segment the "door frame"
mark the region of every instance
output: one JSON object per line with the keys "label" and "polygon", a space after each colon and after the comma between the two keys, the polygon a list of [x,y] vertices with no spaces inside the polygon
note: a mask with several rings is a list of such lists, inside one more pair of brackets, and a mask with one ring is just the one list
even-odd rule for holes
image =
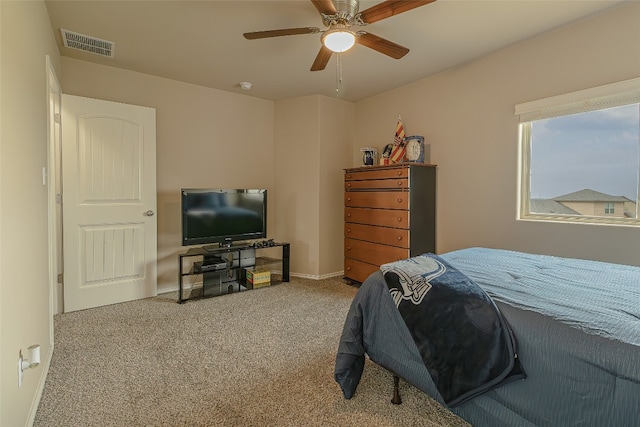
{"label": "door frame", "polygon": [[59,243],[62,239],[61,230],[62,219],[58,201],[59,197],[56,190],[61,182],[61,165],[59,160],[61,153],[61,128],[60,124],[61,102],[61,88],[50,56],[46,54],[46,77],[47,133],[47,165],[43,173],[43,181],[47,181],[48,189],[48,210],[49,280],[50,337],[50,345],[54,345],[54,328],[53,315],[62,312],[61,302],[59,296],[59,290],[62,285],[58,283],[59,266],[62,262],[62,256],[59,250]]}

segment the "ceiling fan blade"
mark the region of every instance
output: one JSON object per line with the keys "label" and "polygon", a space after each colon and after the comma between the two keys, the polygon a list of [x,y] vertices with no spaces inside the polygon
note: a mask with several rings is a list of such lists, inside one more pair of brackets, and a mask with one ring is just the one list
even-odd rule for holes
{"label": "ceiling fan blade", "polygon": [[323,45],[318,53],[310,70],[311,71],[315,71],[324,70],[333,53],[330,49],[327,48]]}
{"label": "ceiling fan blade", "polygon": [[331,0],[311,0],[314,5],[318,11],[322,14],[329,15],[333,15],[337,13],[337,11],[334,4]]}
{"label": "ceiling fan blade", "polygon": [[365,23],[370,24],[413,9],[434,2],[435,0],[410,1],[404,0],[387,0],[360,12],[360,17]]}
{"label": "ceiling fan blade", "polygon": [[365,46],[396,59],[400,59],[409,52],[409,49],[385,39],[369,33],[363,32],[358,32],[357,43]]}
{"label": "ceiling fan blade", "polygon": [[300,28],[291,28],[287,29],[271,30],[252,32],[244,33],[243,36],[247,39],[251,40],[264,38],[285,36],[317,33],[321,30],[316,27],[304,27]]}

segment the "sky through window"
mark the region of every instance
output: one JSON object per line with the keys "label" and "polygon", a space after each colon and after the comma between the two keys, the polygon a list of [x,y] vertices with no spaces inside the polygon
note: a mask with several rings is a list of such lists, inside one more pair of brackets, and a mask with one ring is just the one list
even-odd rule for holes
{"label": "sky through window", "polygon": [[585,189],[589,189],[615,196],[624,196],[633,201],[637,200],[640,165],[640,104],[633,104],[624,106],[540,120],[532,123],[530,194],[531,199],[547,199]]}

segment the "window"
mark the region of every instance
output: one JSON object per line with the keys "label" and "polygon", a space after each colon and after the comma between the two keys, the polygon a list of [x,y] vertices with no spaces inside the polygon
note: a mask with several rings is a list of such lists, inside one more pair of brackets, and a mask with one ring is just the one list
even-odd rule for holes
{"label": "window", "polygon": [[519,120],[519,169],[518,220],[560,221],[633,225],[640,226],[638,207],[640,188],[640,78],[518,105],[515,110]]}
{"label": "window", "polygon": [[615,204],[610,202],[606,202],[604,205],[604,213],[607,214],[615,214]]}

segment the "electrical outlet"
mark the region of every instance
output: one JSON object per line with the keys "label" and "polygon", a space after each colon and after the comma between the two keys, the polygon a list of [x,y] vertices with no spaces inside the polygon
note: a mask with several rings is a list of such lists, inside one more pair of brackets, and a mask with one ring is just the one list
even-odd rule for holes
{"label": "electrical outlet", "polygon": [[38,343],[28,347],[28,358],[27,360],[23,357],[21,349],[19,350],[18,369],[18,387],[21,387],[23,380],[23,375],[25,370],[32,368],[36,368],[40,363],[40,346]]}

